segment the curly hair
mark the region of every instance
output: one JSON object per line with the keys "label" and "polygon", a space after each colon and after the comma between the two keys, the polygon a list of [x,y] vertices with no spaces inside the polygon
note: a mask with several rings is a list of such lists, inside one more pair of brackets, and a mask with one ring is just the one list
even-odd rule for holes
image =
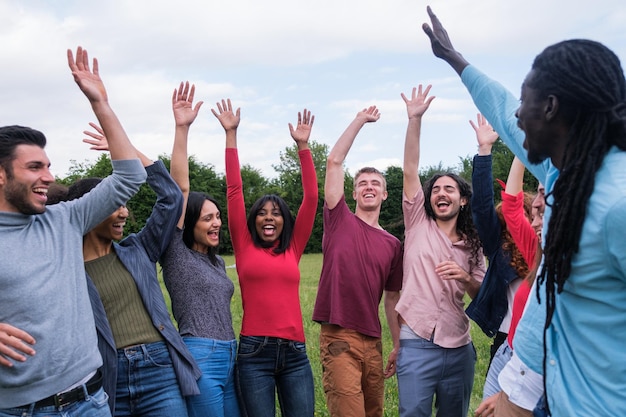
{"label": "curly hair", "polygon": [[[516,272],[518,277],[528,277],[530,270],[530,266],[528,265],[519,248],[516,244],[507,227],[502,211],[502,203],[498,203],[495,208],[496,213],[500,223],[502,248],[506,253],[510,254],[510,265]],[[530,219],[532,207],[532,196],[528,193],[524,193],[524,201],[523,206],[526,218]]]}
{"label": "curly hair", "polygon": [[482,256],[482,245],[476,228],[473,221],[471,206],[472,189],[470,184],[457,174],[449,172],[434,174],[423,186],[425,198],[424,205],[427,214],[432,220],[436,219],[430,200],[434,183],[440,178],[445,176],[454,180],[457,184],[461,197],[467,199],[467,205],[461,208],[457,217],[456,232],[462,237],[466,244],[470,249],[471,256],[469,261],[470,269],[480,264],[480,259]]}

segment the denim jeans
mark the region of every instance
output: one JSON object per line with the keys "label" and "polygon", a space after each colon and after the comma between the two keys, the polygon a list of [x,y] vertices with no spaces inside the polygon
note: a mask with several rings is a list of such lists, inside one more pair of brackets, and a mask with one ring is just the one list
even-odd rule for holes
{"label": "denim jeans", "polygon": [[28,407],[5,409],[0,410],[0,417],[12,417],[16,416],[25,417],[111,417],[111,413],[108,404],[108,397],[104,390],[101,388],[92,395],[88,395],[86,399],[59,408],[52,406],[35,409],[33,403]]}
{"label": "denim jeans", "polygon": [[198,381],[200,395],[186,397],[188,412],[190,417],[240,417],[235,381],[235,364],[237,344],[236,340],[226,341],[195,337],[184,337],[183,339],[202,372],[202,376]]}
{"label": "denim jeans", "polygon": [[164,341],[118,349],[118,359],[115,416],[187,417],[187,409],[184,397],[182,396],[167,347]]}
{"label": "denim jeans", "polygon": [[456,348],[443,348],[426,339],[418,338],[416,339],[400,339],[400,348],[397,360],[397,368],[400,416],[424,417],[430,417],[432,413],[433,396],[437,410],[437,417],[454,417],[467,415],[473,383],[476,353],[472,343]]}
{"label": "denim jeans", "polygon": [[252,336],[240,336],[237,360],[237,382],[242,405],[241,414],[246,417],[274,417],[276,409],[275,398],[277,393],[281,411],[282,417],[312,417],[314,413],[314,387],[313,376],[309,360],[306,351],[305,343],[272,337]]}
{"label": "denim jeans", "polygon": [[549,417],[550,415],[548,412],[547,402],[546,398],[544,393],[544,395],[542,395],[538,402],[533,411],[533,416],[536,417]]}
{"label": "denim jeans", "polygon": [[498,378],[499,374],[509,361],[513,353],[512,349],[508,346],[508,341],[505,341],[498,349],[493,358],[488,369],[488,372],[485,381],[483,391],[483,400],[493,395],[502,390],[499,383]]}

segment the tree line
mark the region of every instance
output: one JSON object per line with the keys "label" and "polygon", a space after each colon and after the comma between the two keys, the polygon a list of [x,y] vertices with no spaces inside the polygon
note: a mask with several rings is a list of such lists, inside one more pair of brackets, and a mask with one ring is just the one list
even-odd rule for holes
{"label": "tree line", "polygon": [[[247,210],[261,196],[267,194],[277,194],[285,200],[295,216],[303,198],[299,160],[297,148],[294,143],[280,152],[279,163],[272,166],[278,176],[269,179],[262,175],[261,171],[248,164],[241,165],[241,173]],[[216,172],[213,164],[207,164],[197,160],[194,156],[189,156],[190,190],[208,193],[220,203],[223,223],[223,239],[220,246],[221,254],[232,254],[232,246],[228,230],[225,174]],[[402,190],[403,172],[401,167],[389,166],[383,171],[387,183],[388,199],[383,202],[379,221],[383,228],[403,241],[404,229],[402,210]],[[310,253],[320,253],[322,249],[323,222],[322,215],[326,161],[329,150],[329,146],[311,140],[309,144],[317,174],[319,193],[318,208],[312,233],[305,252]],[[131,214],[126,224],[125,234],[138,232],[144,225],[151,212],[157,196],[145,183],[127,205]],[[103,178],[111,174],[112,168],[108,154],[103,153],[94,163],[72,161],[68,174],[63,178],[55,179],[60,184],[69,185],[81,178],[97,177]],[[499,139],[492,149],[493,161],[494,190],[496,202],[500,201],[500,186],[495,179],[506,181],[513,154]],[[443,172],[455,172],[471,183],[472,163],[473,156],[459,157],[458,166],[446,166],[441,165],[423,167],[419,173],[422,183],[436,173]],[[352,196],[353,176],[345,170],[345,196],[349,207],[354,210],[355,202]],[[538,182],[527,170],[524,179],[525,190],[532,192],[536,190]],[[167,155],[158,156],[169,169],[171,158]]]}

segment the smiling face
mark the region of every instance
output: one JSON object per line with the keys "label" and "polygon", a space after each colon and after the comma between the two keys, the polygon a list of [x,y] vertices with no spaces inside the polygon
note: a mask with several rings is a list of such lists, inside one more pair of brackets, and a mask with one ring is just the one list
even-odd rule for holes
{"label": "smiling face", "polygon": [[264,243],[274,243],[279,239],[283,231],[284,221],[283,215],[278,205],[270,200],[269,200],[256,212],[255,223],[255,228],[258,236]]}
{"label": "smiling face", "polygon": [[89,232],[90,234],[94,234],[99,240],[106,241],[117,241],[123,238],[124,227],[129,216],[129,212],[126,206],[120,206],[115,212]]}
{"label": "smiling face", "polygon": [[562,154],[563,132],[560,125],[554,121],[558,111],[559,101],[555,96],[542,94],[538,89],[530,87],[536,76],[535,70],[531,70],[527,76],[522,86],[521,92],[520,105],[515,114],[518,120],[517,125],[526,134],[523,146],[528,152],[527,156],[529,161],[534,164],[540,163],[551,157],[553,163],[558,166]]}
{"label": "smiling face", "polygon": [[430,203],[434,216],[436,220],[447,221],[455,219],[458,215],[461,207],[467,205],[467,198],[461,196],[458,184],[454,179],[445,175],[438,178],[434,183],[431,190]]}
{"label": "smiling face", "polygon": [[8,169],[0,168],[0,183],[2,195],[0,202],[0,209],[6,211],[27,214],[40,214],[44,212],[47,199],[48,186],[55,181],[49,170],[50,163],[43,148],[36,145],[28,145],[22,144],[15,147],[15,158],[8,163],[12,166]]}
{"label": "smiling face", "polygon": [[202,253],[207,253],[210,248],[217,247],[219,244],[220,231],[222,225],[221,214],[218,208],[212,201],[204,200],[199,218],[195,224],[193,232],[194,234],[194,241],[192,249]]}
{"label": "smiling face", "polygon": [[357,204],[357,209],[366,211],[379,210],[383,201],[387,199],[388,194],[385,188],[385,180],[381,174],[374,172],[362,172],[355,178],[355,182],[353,196]]}
{"label": "smiling face", "polygon": [[538,187],[536,195],[532,202],[532,221],[531,225],[537,234],[537,235],[541,237],[542,230],[543,226],[543,219],[545,208],[545,187],[540,183]]}

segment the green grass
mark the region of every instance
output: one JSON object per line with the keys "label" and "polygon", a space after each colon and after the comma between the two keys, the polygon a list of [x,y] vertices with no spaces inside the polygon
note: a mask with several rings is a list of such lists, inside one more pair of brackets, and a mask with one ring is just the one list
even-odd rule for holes
{"label": "green grass", "polygon": [[[321,380],[322,371],[319,356],[319,336],[320,326],[311,320],[316,295],[322,260],[322,254],[308,254],[303,256],[300,264],[301,278],[300,295],[307,349],[315,380],[315,397],[316,401],[315,416],[328,416]],[[471,334],[477,353],[474,384],[468,416],[473,416],[475,408],[480,404],[482,397],[482,391],[489,359],[489,349],[491,342],[472,321]],[[398,416],[397,378],[395,376],[385,381],[385,417]],[[241,297],[235,268],[227,268],[227,273],[235,284],[235,293],[232,301],[231,308],[235,333],[239,333],[242,317]],[[381,304],[380,315],[383,326],[383,353],[385,362],[392,345],[383,310]],[[234,262],[234,256],[223,256],[227,266],[232,266]],[[166,299],[169,308],[169,298],[165,290]]]}

